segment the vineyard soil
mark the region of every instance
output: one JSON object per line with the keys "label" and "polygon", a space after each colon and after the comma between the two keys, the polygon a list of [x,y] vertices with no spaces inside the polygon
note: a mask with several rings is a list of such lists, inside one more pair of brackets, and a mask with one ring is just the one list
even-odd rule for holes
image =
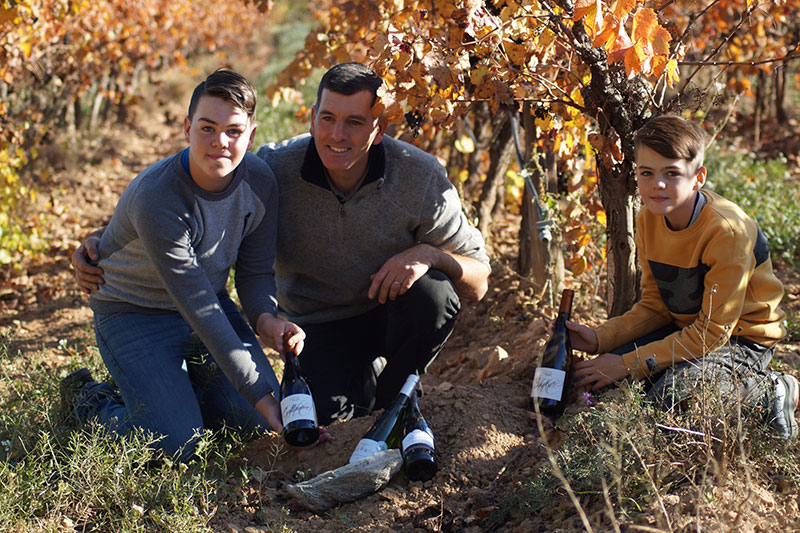
{"label": "vineyard soil", "polygon": [[[539,306],[533,284],[513,272],[516,220],[497,220],[493,242],[494,267],[489,293],[483,302],[467,306],[448,345],[422,380],[425,393],[419,404],[435,431],[440,471],[430,483],[409,483],[399,474],[379,493],[316,516],[290,502],[284,488],[287,483],[343,465],[355,444],[371,422],[370,417],[334,424],[329,428],[333,441],[313,449],[299,452],[287,449],[276,435],[247,443],[236,466],[255,471],[250,483],[219,507],[209,526],[219,532],[278,531],[281,523],[296,531],[323,532],[354,531],[484,531],[513,493],[530,481],[538,464],[547,460],[526,407],[535,353],[543,344],[551,309]],[[81,149],[81,154],[93,154],[62,165],[69,152],[45,154],[59,185],[42,203],[49,252],[44,259],[26,263],[20,273],[0,273],[0,327],[14,335],[10,353],[44,351],[54,374],[71,362],[86,360],[94,349],[87,300],[73,283],[68,258],[82,237],[108,220],[118,197],[131,178],[147,164],[183,146],[179,121],[164,118],[183,116],[180,108],[141,110],[137,129],[120,126],[108,129]],[[729,479],[702,503],[688,486],[664,497],[663,502],[676,529],[720,531],[735,527],[742,531],[797,531],[798,496],[761,474],[756,480]],[[550,531],[584,531],[579,517],[566,495],[559,504],[538,508],[536,501],[510,515],[500,530],[509,532]],[[601,320],[604,313],[601,301],[587,294],[594,288],[584,288],[585,296],[575,312],[577,319],[592,323]],[[792,298],[789,302],[795,316],[800,316],[800,280],[794,271],[780,264],[780,273]],[[603,500],[588,498],[582,503],[597,531],[609,530]],[[791,371],[800,367],[800,338],[785,344],[779,356]],[[627,519],[627,525],[654,526],[656,504]],[[563,436],[556,430],[546,434],[555,447]]]}

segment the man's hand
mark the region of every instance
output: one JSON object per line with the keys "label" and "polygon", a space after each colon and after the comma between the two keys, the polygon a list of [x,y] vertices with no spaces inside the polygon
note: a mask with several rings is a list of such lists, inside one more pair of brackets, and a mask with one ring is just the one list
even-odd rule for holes
{"label": "man's hand", "polygon": [[610,384],[619,382],[630,374],[623,361],[622,356],[610,353],[605,353],[589,360],[575,362],[573,365],[573,371],[574,387],[578,389],[584,387],[589,391],[595,391]]}
{"label": "man's hand", "polygon": [[98,247],[100,240],[101,231],[96,231],[87,237],[75,251],[71,257],[71,261],[74,271],[74,275],[81,290],[87,294],[99,289],[99,285],[104,284],[103,273],[104,270],[90,263],[99,261]]}
{"label": "man's hand", "polygon": [[441,252],[430,245],[420,244],[399,253],[388,259],[376,273],[371,276],[372,281],[368,293],[370,299],[378,298],[379,303],[384,304],[388,300],[395,300],[398,295],[402,295],[434,265],[436,260],[436,254]]}
{"label": "man's hand", "polygon": [[267,313],[263,313],[258,319],[256,325],[256,332],[263,342],[278,352],[285,362],[286,348],[296,354],[300,354],[304,346],[305,333],[299,326],[291,322],[278,318],[271,314]]}
{"label": "man's hand", "polygon": [[593,328],[570,321],[566,321],[566,326],[569,331],[571,347],[575,349],[589,353],[596,353],[598,349],[598,341],[596,333]]}

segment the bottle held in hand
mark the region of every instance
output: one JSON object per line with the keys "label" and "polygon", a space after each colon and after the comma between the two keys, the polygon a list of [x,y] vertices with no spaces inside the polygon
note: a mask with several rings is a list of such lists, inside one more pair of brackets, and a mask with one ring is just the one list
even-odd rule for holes
{"label": "bottle held in hand", "polygon": [[353,463],[385,450],[399,447],[402,436],[404,417],[407,405],[419,379],[417,375],[410,374],[392,404],[381,413],[367,432],[357,445],[348,462]]}
{"label": "bottle held in hand", "polygon": [[561,301],[552,334],[545,347],[541,363],[535,370],[530,399],[532,411],[536,412],[537,403],[539,412],[550,417],[556,417],[561,415],[566,407],[569,391],[571,387],[571,368],[573,361],[573,355],[566,323],[570,316],[574,292],[566,288],[562,293]]}
{"label": "bottle held in hand", "polygon": [[437,470],[437,464],[435,456],[434,438],[433,433],[419,409],[416,391],[411,396],[405,421],[404,434],[402,445],[403,469],[406,476],[410,481],[428,481],[434,476]]}
{"label": "bottle held in hand", "polygon": [[281,384],[281,412],[283,423],[283,436],[288,445],[301,447],[310,445],[317,441],[319,436],[319,430],[314,403],[310,388],[300,369],[297,355],[285,345],[285,361],[284,372]]}

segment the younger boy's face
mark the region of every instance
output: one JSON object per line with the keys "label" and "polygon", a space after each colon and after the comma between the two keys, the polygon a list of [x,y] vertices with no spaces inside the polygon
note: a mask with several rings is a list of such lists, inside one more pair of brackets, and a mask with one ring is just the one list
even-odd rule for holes
{"label": "younger boy's face", "polygon": [[233,172],[253,143],[255,128],[245,112],[228,101],[204,94],[199,100],[192,119],[185,117],[184,130],[186,139],[189,144],[189,165],[192,178],[198,186],[208,191],[215,192],[224,190],[232,180]]}
{"label": "younger boy's face", "polygon": [[696,193],[705,182],[706,172],[705,166],[695,170],[693,163],[683,159],[668,159],[649,147],[643,145],[638,147],[636,155],[636,179],[644,206],[653,214],[666,216],[672,229],[678,230],[687,227],[693,213]]}

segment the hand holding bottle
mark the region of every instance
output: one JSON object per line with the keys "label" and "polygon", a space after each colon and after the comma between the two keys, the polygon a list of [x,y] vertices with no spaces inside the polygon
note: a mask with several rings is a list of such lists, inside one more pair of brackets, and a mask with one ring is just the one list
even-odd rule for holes
{"label": "hand holding bottle", "polygon": [[290,350],[295,354],[300,354],[303,349],[305,336],[305,332],[297,325],[292,322],[287,321],[268,313],[264,313],[258,317],[256,325],[256,332],[265,344],[274,349],[280,354],[281,358],[285,361],[286,351]]}
{"label": "hand holding bottle", "polygon": [[569,335],[572,348],[578,350],[589,353],[596,353],[598,348],[598,341],[596,333],[593,328],[567,320],[566,322],[566,326],[569,331]]}

